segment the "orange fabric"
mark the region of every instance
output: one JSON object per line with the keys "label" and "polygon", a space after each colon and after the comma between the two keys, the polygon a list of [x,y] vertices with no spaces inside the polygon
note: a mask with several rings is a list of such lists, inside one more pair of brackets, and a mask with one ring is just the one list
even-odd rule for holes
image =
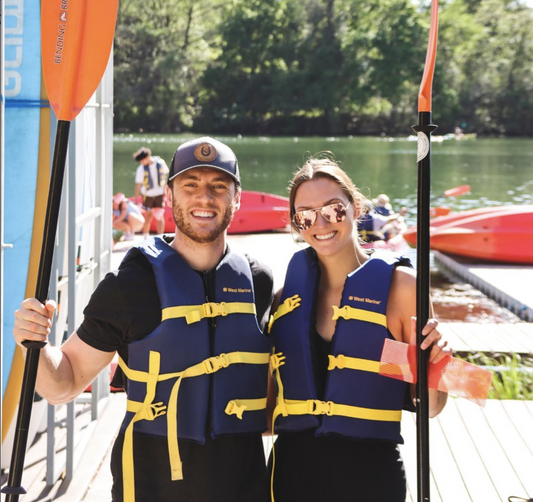
{"label": "orange fabric", "polygon": [[[483,407],[489,392],[493,375],[492,372],[462,360],[450,356],[435,364],[430,363],[428,369],[428,381],[429,387],[467,399]],[[386,340],[384,346],[380,363],[380,374],[389,377],[405,381],[409,383],[416,383],[417,369],[417,355],[415,346],[393,340]]]}

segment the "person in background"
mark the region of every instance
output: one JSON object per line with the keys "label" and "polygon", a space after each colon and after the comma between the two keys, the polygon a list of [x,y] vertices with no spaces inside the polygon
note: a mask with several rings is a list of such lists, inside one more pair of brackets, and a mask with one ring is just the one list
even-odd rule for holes
{"label": "person in background", "polygon": [[134,238],[134,234],[142,229],[145,221],[138,206],[125,197],[124,193],[117,193],[113,198],[113,228],[124,232],[124,240],[131,240]]}
{"label": "person in background", "polygon": [[387,241],[402,231],[404,224],[403,216],[407,213],[407,208],[403,206],[399,212],[393,212],[389,197],[385,194],[381,194],[371,202],[366,198],[361,216],[358,221],[358,229],[361,239],[365,242],[373,242],[379,240]]}
{"label": "person in background", "polygon": [[[269,395],[276,394],[272,418],[277,439],[272,457],[274,499],[278,502],[404,502],[406,494],[405,472],[398,445],[404,443],[400,431],[402,408],[414,409],[414,387],[404,382],[380,375],[378,369],[385,340],[390,339],[408,343],[416,337],[416,278],[408,258],[383,250],[372,252],[363,250],[358,240],[357,225],[365,200],[348,176],[330,156],[309,159],[294,176],[290,186],[290,211],[293,228],[310,247],[296,253],[289,264],[283,288],[277,293],[270,324],[272,379]],[[450,351],[437,328],[438,322],[431,318],[424,328],[422,349],[430,351],[430,364],[440,362]],[[430,390],[430,415],[435,416],[444,408],[448,394]]]}
{"label": "person in background", "polygon": [[[266,412],[268,368],[270,348],[268,338],[263,334],[273,297],[273,277],[270,269],[253,258],[233,251],[227,246],[226,231],[240,202],[241,186],[237,157],[228,146],[211,138],[205,137],[185,143],[178,148],[173,159],[166,190],[177,227],[174,235],[155,236],[130,249],[117,271],[108,274],[98,286],[85,309],[83,322],[60,348],[47,345],[41,350],[36,390],[52,404],[69,402],[83,391],[119,352],[119,369],[111,385],[125,388],[128,397],[124,420],[111,454],[112,502],[269,502],[268,477],[261,433],[267,429]],[[14,338],[19,345],[25,340],[47,341],[56,303],[27,299],[15,315]]]}
{"label": "person in background", "polygon": [[157,223],[157,234],[163,234],[165,225],[164,216],[164,198],[166,178],[169,171],[168,166],[162,158],[157,156],[152,156],[151,150],[146,147],[142,147],[133,154],[133,158],[140,163],[136,171],[135,184],[135,202],[138,203],[139,195],[142,195],[142,203],[146,211],[145,216],[145,222],[143,228],[143,235],[146,239],[149,235],[152,218],[156,217]]}

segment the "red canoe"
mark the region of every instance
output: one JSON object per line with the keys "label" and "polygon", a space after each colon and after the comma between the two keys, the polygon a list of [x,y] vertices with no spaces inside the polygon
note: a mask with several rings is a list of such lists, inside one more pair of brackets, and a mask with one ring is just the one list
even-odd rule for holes
{"label": "red canoe", "polygon": [[[503,206],[472,210],[455,213],[431,220],[430,233],[430,245],[431,249],[457,255],[491,262],[533,264],[533,205],[514,206]],[[408,229],[403,235],[404,239],[412,246],[416,246],[416,226]]]}
{"label": "red canoe", "polygon": [[[289,199],[286,197],[260,192],[250,191],[243,191],[241,195],[241,202],[240,209],[235,213],[235,217],[228,230],[229,234],[250,233],[281,229],[285,228],[289,222]],[[172,213],[172,208],[166,205],[164,214],[165,224],[164,233],[174,233],[175,229],[175,224]],[[150,232],[157,232],[157,222],[153,217],[150,228]]]}

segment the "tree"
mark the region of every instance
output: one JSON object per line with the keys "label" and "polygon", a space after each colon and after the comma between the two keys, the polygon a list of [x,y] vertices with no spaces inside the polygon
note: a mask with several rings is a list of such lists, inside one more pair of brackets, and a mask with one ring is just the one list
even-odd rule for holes
{"label": "tree", "polygon": [[121,0],[115,38],[115,123],[117,129],[137,130],[141,129],[164,132],[176,131],[191,126],[196,113],[196,98],[199,91],[197,81],[214,55],[208,43],[215,37],[216,15],[223,3],[219,0],[204,1],[196,0]]}

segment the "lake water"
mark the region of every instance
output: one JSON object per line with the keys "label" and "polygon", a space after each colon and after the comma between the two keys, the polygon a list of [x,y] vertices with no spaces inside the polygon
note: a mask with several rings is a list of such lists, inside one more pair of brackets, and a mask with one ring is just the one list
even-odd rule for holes
{"label": "lake water", "polygon": [[[232,147],[239,158],[243,189],[287,195],[287,186],[292,174],[309,155],[325,150],[333,152],[363,194],[371,198],[381,193],[388,193],[394,208],[405,206],[409,209],[406,218],[408,224],[414,224],[416,219],[416,197],[417,175],[416,153],[417,143],[410,138],[366,137],[282,137],[214,136]],[[456,139],[433,140],[431,171],[433,204],[437,206],[448,205],[453,211],[508,204],[533,204],[533,139]],[[147,146],[169,164],[177,147],[195,136],[189,135],[129,134],[114,136],[114,192],[124,192],[128,197],[134,193],[134,178],[137,165],[131,154],[141,146]],[[438,314],[441,304],[445,307],[439,314],[441,318],[464,319],[471,315],[476,319],[493,321],[514,319],[507,312],[466,285],[447,283],[444,277],[435,277],[432,281]],[[443,197],[444,190],[463,184],[471,185],[471,193],[457,198]]]}

